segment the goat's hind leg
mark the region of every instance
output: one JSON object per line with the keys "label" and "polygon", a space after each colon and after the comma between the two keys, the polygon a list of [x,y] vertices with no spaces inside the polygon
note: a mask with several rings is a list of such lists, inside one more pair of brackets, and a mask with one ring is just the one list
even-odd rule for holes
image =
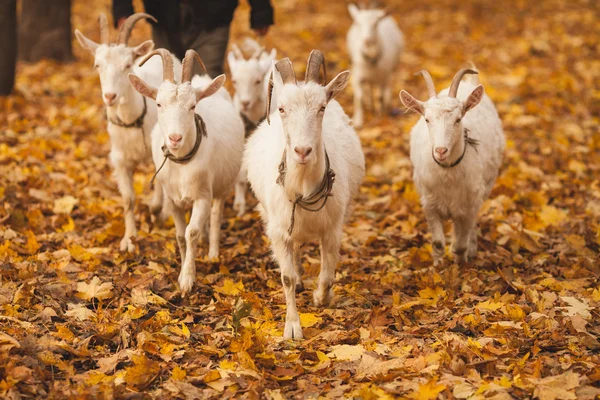
{"label": "goat's hind leg", "polygon": [[133,252],[135,249],[132,238],[137,235],[134,212],[135,202],[135,194],[133,186],[133,169],[125,166],[116,166],[114,172],[120,193],[122,197],[124,211],[125,227],[125,232],[120,244],[120,250],[123,251]]}
{"label": "goat's hind leg", "polygon": [[293,248],[293,261],[296,274],[296,292],[300,292],[304,291],[304,286],[302,278],[304,273],[304,269],[302,265],[301,258],[301,243],[294,243]]}
{"label": "goat's hind leg", "polygon": [[300,318],[297,309],[295,296],[297,281],[293,257],[293,245],[282,238],[272,238],[272,247],[274,256],[280,266],[282,284],[286,302],[286,318],[283,339],[302,339],[303,335],[300,323]]}
{"label": "goat's hind leg", "polygon": [[324,307],[330,304],[334,294],[332,288],[335,278],[335,271],[340,258],[339,251],[341,243],[341,228],[340,233],[327,235],[321,238],[321,268],[318,280],[318,286],[313,295],[315,305],[319,307]]}

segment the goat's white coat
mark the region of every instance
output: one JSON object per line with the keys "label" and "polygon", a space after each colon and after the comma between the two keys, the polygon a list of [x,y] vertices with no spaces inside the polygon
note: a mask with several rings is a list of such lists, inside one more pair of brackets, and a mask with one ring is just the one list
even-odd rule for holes
{"label": "goat's white coat", "polygon": [[[133,174],[139,164],[151,161],[151,132],[157,121],[157,112],[155,100],[147,99],[147,110],[142,129],[122,127],[110,122],[119,119],[125,123],[131,123],[138,119],[143,111],[143,96],[135,91],[126,77],[131,71],[152,85],[158,85],[162,80],[162,65],[160,60],[150,60],[142,66],[138,65],[146,51],[152,50],[153,44],[150,40],[134,48],[120,44],[116,45],[98,44],[85,37],[76,29],[76,36],[81,46],[94,55],[100,78],[103,97],[105,102],[104,94],[111,93],[117,95],[113,105],[105,105],[108,119],[107,128],[110,139],[110,147],[109,160],[114,170],[114,175],[123,200],[125,224],[125,232],[120,244],[120,251],[134,251],[133,237],[137,234],[134,214],[135,196],[133,185]],[[158,185],[153,194],[150,206],[152,213],[164,217],[163,208],[163,193]],[[174,57],[175,73],[181,73],[181,63]]]}
{"label": "goat's white coat", "polygon": [[[258,58],[251,57],[250,59],[239,58],[233,50],[228,53],[227,59],[230,70],[235,92],[233,99],[234,105],[239,113],[243,113],[250,121],[256,124],[265,118],[267,111],[267,90],[271,65],[276,56],[277,51],[273,48],[270,53],[263,52]],[[246,202],[245,198],[247,187],[247,173],[243,167],[240,171],[235,188],[234,208],[238,211],[238,216],[244,215],[246,208]],[[255,41],[247,37],[243,44],[251,54],[260,50],[260,45]],[[245,107],[242,103],[248,103]]]}
{"label": "goat's white coat", "polygon": [[[354,108],[353,123],[356,128],[361,127],[364,122],[364,113],[363,108],[365,104],[380,114],[389,110],[392,93],[392,80],[404,47],[404,38],[396,22],[392,16],[383,17],[379,22],[375,22],[385,14],[384,10],[378,9],[369,9],[359,10],[355,5],[349,4],[349,11],[354,21],[347,34],[347,46],[352,64],[352,77],[351,82],[354,94]],[[364,54],[370,57],[380,56],[376,63],[369,62]],[[379,89],[378,104],[373,101],[375,89]],[[368,46],[364,43],[369,39],[373,44]]]}
{"label": "goat's white coat", "polygon": [[[456,99],[447,97],[448,88],[438,93],[438,99],[431,99],[424,103],[425,113],[411,130],[410,156],[414,169],[413,176],[432,235],[434,263],[439,263],[443,259],[445,242],[443,227],[443,220],[450,219],[454,222],[454,238],[453,249],[460,263],[476,256],[477,246],[476,219],[478,211],[492,189],[501,164],[505,145],[505,139],[500,118],[491,99],[485,93],[480,102],[463,116],[457,133],[446,132],[445,137],[434,140],[445,140],[444,144],[433,144],[434,137],[425,121],[426,116],[433,123],[444,118],[456,119],[460,114],[464,103],[471,93],[477,86],[477,78],[472,76],[460,84]],[[436,145],[446,145],[450,154],[445,162],[448,166],[460,157],[466,144],[463,135],[463,128],[468,129],[469,138],[478,140],[479,144],[476,149],[469,145],[461,162],[453,168],[443,168],[434,161],[432,154]]]}
{"label": "goat's white coat", "polygon": [[[287,308],[284,338],[303,338],[295,302],[296,285],[302,287],[302,269],[299,250],[301,244],[315,239],[320,241],[322,262],[318,287],[314,294],[315,305],[326,306],[331,299],[336,265],[339,259],[339,251],[344,220],[349,212],[351,200],[357,193],[365,171],[364,157],[358,136],[350,125],[350,121],[337,101],[332,100],[327,104],[322,120],[321,136],[316,135],[314,143],[308,142],[319,127],[310,124],[310,110],[317,110],[325,100],[323,87],[314,83],[278,86],[275,78],[278,99],[299,110],[297,114],[289,116],[288,128],[295,124],[294,132],[286,132],[280,113],[276,111],[270,117],[271,123],[263,122],[247,142],[244,157],[244,166],[248,172],[248,180],[260,203],[259,209],[276,259],[281,269]],[[336,175],[332,193],[324,208],[317,212],[310,212],[297,207],[295,217],[295,227],[290,237],[288,233],[292,210],[292,201],[298,195],[309,196],[319,186],[325,171],[325,148],[329,156],[330,164]],[[311,161],[304,165],[298,164],[294,155],[294,145],[312,145]],[[276,183],[283,150],[287,150],[287,170],[284,187]],[[284,104],[280,101],[274,105],[275,110]],[[286,141],[287,134],[291,138]]]}

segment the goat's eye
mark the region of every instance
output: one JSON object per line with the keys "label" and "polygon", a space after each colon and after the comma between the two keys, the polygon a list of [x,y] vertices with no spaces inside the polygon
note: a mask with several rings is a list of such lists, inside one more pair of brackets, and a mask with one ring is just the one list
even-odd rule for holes
{"label": "goat's eye", "polygon": [[279,107],[279,112],[283,114],[284,112],[285,114],[285,111],[283,107]]}
{"label": "goat's eye", "polygon": [[456,124],[460,123],[461,122],[461,118],[458,118],[455,123]]}
{"label": "goat's eye", "polygon": [[257,85],[258,85],[262,82],[260,80],[256,80],[255,83]]}
{"label": "goat's eye", "polygon": [[232,84],[235,85],[237,85],[237,81],[236,80],[232,80]]}
{"label": "goat's eye", "polygon": [[326,106],[322,106],[320,110],[319,111],[319,112],[324,113],[326,108]]}
{"label": "goat's eye", "polygon": [[425,119],[425,121],[428,125],[430,123],[429,119]]}
{"label": "goat's eye", "polygon": [[158,108],[161,108],[161,104],[158,103],[156,104]]}
{"label": "goat's eye", "polygon": [[125,69],[127,69],[131,68],[132,65],[131,64],[127,64],[125,67]]}
{"label": "goat's eye", "polygon": [[95,63],[94,68],[98,69],[100,67],[98,66],[100,65],[96,64]]}
{"label": "goat's eye", "polygon": [[194,106],[191,106],[190,110],[193,111],[195,110],[196,105],[192,105]]}

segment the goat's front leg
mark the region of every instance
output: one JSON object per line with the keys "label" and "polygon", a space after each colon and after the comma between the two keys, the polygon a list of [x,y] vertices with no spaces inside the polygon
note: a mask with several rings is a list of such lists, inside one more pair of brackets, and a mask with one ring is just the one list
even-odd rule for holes
{"label": "goat's front leg", "polygon": [[354,104],[353,125],[357,128],[361,128],[364,122],[363,99],[363,86],[362,79],[356,74],[352,74],[352,85],[354,93],[353,106]]}
{"label": "goat's front leg", "polygon": [[367,110],[371,112],[374,112],[374,100],[373,85],[371,84],[363,83],[363,89],[365,93],[363,98],[364,100],[364,105]]}
{"label": "goat's front leg", "polygon": [[210,214],[211,202],[211,198],[207,197],[194,201],[193,207],[189,223],[185,231],[186,253],[182,266],[178,280],[183,297],[189,292],[194,284],[196,272],[195,259],[199,239],[201,235],[201,231],[205,226]]}
{"label": "goat's front leg", "polygon": [[120,250],[123,251],[133,252],[135,248],[132,239],[137,234],[136,229],[134,212],[135,200],[135,194],[133,186],[133,169],[125,166],[117,166],[114,172],[123,203],[125,224],[125,232],[120,244]]}
{"label": "goat's front leg", "polygon": [[385,84],[381,86],[381,101],[382,113],[386,113],[390,111],[390,107],[392,95],[392,84],[391,80],[388,80]]}
{"label": "goat's front leg", "polygon": [[296,292],[300,292],[304,291],[304,287],[302,278],[304,273],[304,269],[302,265],[301,258],[301,243],[295,242],[293,246],[293,261],[296,274]]}
{"label": "goat's front leg", "polygon": [[335,279],[335,270],[340,258],[339,252],[341,241],[341,229],[335,229],[335,233],[331,233],[321,238],[320,248],[321,252],[321,268],[318,280],[318,286],[313,294],[314,304],[318,307],[324,307],[330,304],[333,297],[333,291],[332,287]]}
{"label": "goat's front leg", "polygon": [[432,255],[434,266],[438,266],[441,262],[442,264],[445,251],[445,239],[443,226],[443,222],[441,218],[438,213],[432,210],[425,209],[426,218],[428,223],[429,229],[432,235]]}
{"label": "goat's front leg", "polygon": [[465,264],[467,260],[467,256],[466,253],[468,249],[471,232],[474,230],[476,216],[473,214],[455,218],[453,222],[454,228],[454,235],[452,249],[454,256],[455,262],[461,265]]}
{"label": "goat's front leg", "polygon": [[469,242],[467,252],[467,256],[469,261],[475,259],[477,254],[477,226],[475,223],[469,235]]}
{"label": "goat's front leg", "polygon": [[291,243],[281,238],[272,238],[272,247],[274,256],[280,266],[282,284],[286,302],[286,318],[283,339],[303,339],[302,330],[300,324],[300,318],[297,310],[295,294],[297,282],[296,273],[294,268],[293,251],[293,247]]}
{"label": "goat's front leg", "polygon": [[219,247],[220,233],[222,218],[224,207],[224,199],[219,198],[215,198],[212,205],[211,212],[210,220],[209,243],[209,248],[208,259],[214,259],[219,257]]}
{"label": "goat's front leg", "polygon": [[246,208],[246,202],[245,197],[247,189],[247,176],[246,171],[242,168],[240,171],[236,181],[235,188],[235,195],[233,207],[237,212],[237,216],[240,217],[245,214]]}
{"label": "goat's front leg", "polygon": [[186,238],[185,236],[186,228],[185,209],[176,205],[169,198],[167,201],[168,206],[171,210],[176,230],[176,238],[179,249],[181,260],[182,266],[185,262],[186,252]]}
{"label": "goat's front leg", "polygon": [[168,218],[168,214],[167,202],[164,201],[164,194],[162,185],[159,183],[157,183],[154,188],[151,199],[150,204],[150,210],[155,219],[159,222],[164,222]]}

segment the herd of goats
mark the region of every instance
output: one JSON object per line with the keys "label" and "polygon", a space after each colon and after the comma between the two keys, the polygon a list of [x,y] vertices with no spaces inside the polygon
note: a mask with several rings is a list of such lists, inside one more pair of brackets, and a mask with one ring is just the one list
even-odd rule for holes
{"label": "herd of goats", "polygon": [[[109,156],[124,204],[125,234],[119,245],[122,251],[134,251],[135,229],[133,175],[137,166],[151,157],[156,167],[150,209],[157,218],[173,217],[181,260],[178,282],[182,295],[190,292],[195,281],[197,244],[208,234],[208,258],[219,257],[219,240],[224,203],[235,186],[234,207],[240,216],[246,212],[245,194],[248,181],[260,204],[258,208],[280,270],[287,307],[284,338],[303,338],[295,295],[297,290],[303,290],[300,245],[306,241],[320,240],[321,268],[313,298],[316,306],[326,306],[330,302],[344,224],[365,173],[365,160],[356,129],[364,123],[363,105],[385,111],[391,104],[391,81],[403,48],[403,37],[394,19],[384,9],[365,9],[349,5],[353,23],[346,37],[354,74],[344,70],[327,83],[324,55],[318,50],[310,52],[304,81],[298,81],[289,58],[276,61],[276,51],[267,52],[250,38],[241,47],[233,46],[227,57],[235,92],[233,99],[224,87],[225,76],[192,75],[194,64],[203,62],[194,50],[188,50],[182,63],[165,49],[155,49],[151,39],[131,48],[127,43],[136,21],[152,16],[143,13],[133,14],[121,27],[116,44],[110,42],[107,16],[100,15],[101,43],[94,42],[76,30],[77,41],[94,56],[100,79],[111,144]],[[463,263],[477,255],[476,215],[496,180],[505,147],[503,128],[495,107],[479,82],[474,67],[458,71],[449,88],[437,93],[430,74],[421,70],[430,97],[422,102],[402,89],[399,96],[405,107],[422,115],[411,131],[410,156],[414,169],[414,179],[432,236],[433,261],[437,266],[443,259],[445,251],[444,220],[451,219],[454,225],[453,251],[456,262]],[[354,114],[352,122],[335,98],[351,80],[354,94]],[[378,92],[377,105],[373,100],[373,92]],[[188,224],[185,214],[191,210]]]}

